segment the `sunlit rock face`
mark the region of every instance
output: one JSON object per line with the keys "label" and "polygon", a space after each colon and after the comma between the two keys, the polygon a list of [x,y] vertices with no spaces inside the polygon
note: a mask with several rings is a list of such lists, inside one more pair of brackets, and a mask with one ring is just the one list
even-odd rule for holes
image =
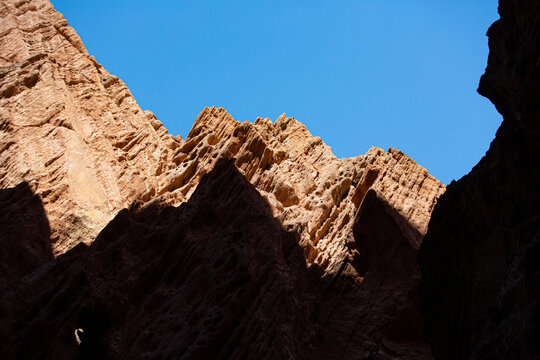
{"label": "sunlit rock face", "polygon": [[511,1],[501,0],[499,4],[500,19],[491,26],[488,32],[490,52],[486,71],[481,79],[478,92],[491,100],[504,119],[486,155],[467,176],[450,185],[436,206],[420,254],[422,272],[421,293],[426,324],[426,335],[431,343],[435,359],[540,359],[538,339],[540,321],[538,307],[540,296],[540,192],[537,187],[540,176],[540,70],[540,5],[538,1],[523,0]]}
{"label": "sunlit rock face", "polygon": [[255,186],[270,205],[274,216],[279,219],[283,226],[299,234],[299,241],[308,262],[318,264],[331,273],[339,272],[347,253],[346,239],[351,239],[355,215],[368,190],[373,189],[421,234],[425,233],[430,214],[439,195],[444,191],[445,187],[424,169],[397,149],[390,149],[386,152],[373,146],[365,155],[339,160],[319,137],[313,137],[301,122],[283,115],[273,122],[269,119],[258,118],[253,122],[237,122],[222,108],[205,108],[200,114],[181,147],[177,150],[173,160],[177,166],[169,170],[166,175],[169,179],[165,188],[161,189],[162,199],[175,202],[188,198],[195,189],[203,175],[210,171],[218,159],[224,158],[235,159],[235,164],[242,174]]}
{"label": "sunlit rock face", "polygon": [[48,1],[0,0],[0,219],[6,231],[0,231],[0,244],[10,251],[3,252],[0,303],[0,354],[4,358],[73,358],[215,358],[428,359],[432,356],[422,336],[422,322],[417,291],[419,272],[416,256],[432,211],[445,186],[399,150],[372,148],[364,155],[339,160],[319,137],[314,137],[299,121],[283,115],[274,121],[260,117],[253,122],[238,122],[222,108],[204,107],[186,138],[172,137],[151,112],[141,110],[123,82],[109,73],[89,55],[77,34]]}
{"label": "sunlit rock face", "polygon": [[172,137],[152,113],[142,111],[123,82],[111,75],[89,55],[80,39],[60,13],[56,12],[49,1],[0,1],[0,159],[0,184],[2,188],[13,187],[25,180],[41,199],[50,223],[53,254],[61,254],[80,242],[89,243],[117,212],[136,200],[146,201],[152,198],[162,186],[159,175],[163,173],[179,141]]}

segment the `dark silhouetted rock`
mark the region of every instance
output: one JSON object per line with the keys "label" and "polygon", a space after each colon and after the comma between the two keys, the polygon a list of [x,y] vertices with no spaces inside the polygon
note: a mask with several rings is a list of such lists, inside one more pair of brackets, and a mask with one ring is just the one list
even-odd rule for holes
{"label": "dark silhouetted rock", "polygon": [[438,201],[429,224],[429,229],[421,248],[420,259],[422,270],[421,295],[425,318],[426,332],[436,359],[540,359],[538,341],[540,319],[538,304],[540,297],[540,255],[538,251],[538,242],[540,227],[540,77],[540,2],[533,0],[501,0],[499,6],[500,19],[491,26],[488,32],[490,52],[486,71],[480,82],[479,93],[489,98],[503,116],[503,121],[486,155],[467,176],[449,185],[447,191]]}
{"label": "dark silhouetted rock", "polygon": [[0,189],[0,290],[27,274],[33,271],[43,264],[53,259],[52,251],[50,245],[50,231],[48,222],[39,196],[33,194],[27,183],[22,183],[14,188]]}

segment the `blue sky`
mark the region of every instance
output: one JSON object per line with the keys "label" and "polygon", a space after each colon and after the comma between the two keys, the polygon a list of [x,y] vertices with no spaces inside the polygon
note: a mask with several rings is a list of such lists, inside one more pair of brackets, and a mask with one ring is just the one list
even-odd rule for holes
{"label": "blue sky", "polygon": [[479,79],[485,69],[488,52],[486,32],[490,24],[498,18],[496,0],[454,1],[429,0],[297,1],[187,1],[53,0],[56,9],[62,12],[81,37],[88,50],[109,71],[124,80],[142,108],[152,110],[172,134],[186,136],[194,120],[204,106],[222,106],[236,119],[252,121],[259,116],[275,119],[283,113],[296,118],[327,143],[339,158],[364,154],[372,146],[397,147],[446,184],[465,175],[484,155],[502,119],[490,102],[476,93]]}

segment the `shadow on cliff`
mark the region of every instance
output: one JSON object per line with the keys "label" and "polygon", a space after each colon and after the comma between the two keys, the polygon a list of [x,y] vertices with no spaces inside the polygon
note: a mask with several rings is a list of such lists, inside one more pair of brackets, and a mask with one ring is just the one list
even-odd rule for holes
{"label": "shadow on cliff", "polygon": [[53,259],[52,249],[50,243],[50,230],[48,221],[40,198],[33,193],[28,183],[23,182],[13,188],[0,189],[0,291],[24,276],[32,272],[45,263]]}
{"label": "shadow on cliff", "polygon": [[429,358],[429,352],[421,340],[421,320],[417,310],[416,291],[417,275],[416,248],[411,245],[409,229],[373,191],[367,195],[355,225],[355,236],[360,240],[349,244],[351,255],[337,275],[325,275],[317,265],[307,267],[295,233],[287,232],[272,215],[269,206],[254,187],[241,175],[231,160],[220,160],[213,171],[204,176],[190,200],[176,208],[152,203],[141,209],[123,209],[105,228],[89,248],[81,244],[14,286],[0,298],[0,338],[3,342],[0,353],[3,358],[45,359],[52,358],[177,358],[181,359],[236,358],[281,359],[286,358],[345,359],[398,357],[405,359]]}
{"label": "shadow on cliff", "polygon": [[540,2],[531,0],[499,0],[499,18],[488,30],[489,48],[488,66],[480,81],[478,92],[491,100],[504,119],[486,154],[470,173],[458,181],[451,183],[434,208],[427,233],[420,252],[420,262],[422,269],[421,294],[425,318],[426,331],[436,359],[540,359],[539,333],[540,265],[538,254],[540,231],[540,193],[538,186],[540,175],[540,45]]}

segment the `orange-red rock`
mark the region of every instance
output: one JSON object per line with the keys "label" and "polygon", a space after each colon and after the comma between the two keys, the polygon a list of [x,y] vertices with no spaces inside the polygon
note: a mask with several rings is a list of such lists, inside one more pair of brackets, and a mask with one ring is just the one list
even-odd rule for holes
{"label": "orange-red rock", "polygon": [[75,32],[48,1],[4,1],[1,6],[2,28],[6,35],[0,43],[0,51],[4,55],[1,81],[1,97],[0,186],[9,188],[25,180],[42,199],[51,227],[54,254],[61,254],[79,242],[90,243],[107,222],[120,210],[135,201],[146,202],[160,195],[172,204],[178,204],[188,199],[203,175],[211,170],[217,159],[235,157],[237,166],[268,200],[276,217],[302,234],[301,241],[309,261],[332,267],[333,259],[341,257],[345,239],[350,235],[354,214],[367,190],[372,187],[413,224],[421,233],[425,233],[428,219],[436,199],[444,190],[444,186],[400,151],[372,148],[366,155],[348,159],[337,159],[320,138],[312,136],[301,123],[283,115],[273,123],[268,119],[258,119],[253,123],[236,121],[223,109],[207,108],[202,111],[185,141],[171,136],[152,113],[140,109],[122,81],[110,74],[89,55]]}
{"label": "orange-red rock", "polygon": [[89,55],[80,39],[60,13],[56,12],[49,1],[4,1],[0,2],[0,182],[2,188],[13,187],[25,180],[42,200],[51,228],[52,247],[55,254],[61,254],[80,242],[90,243],[117,212],[136,200],[148,201],[163,186],[159,181],[159,176],[170,162],[173,150],[180,142],[171,136],[151,112],[141,110],[123,82],[109,73]]}
{"label": "orange-red rock", "polygon": [[425,233],[429,216],[438,197],[444,190],[444,186],[424,169],[397,149],[391,149],[387,152],[373,146],[365,155],[352,158],[338,159],[319,137],[313,137],[301,122],[283,115],[273,122],[269,119],[259,118],[252,123],[235,121],[224,109],[211,107],[202,111],[182,145],[176,150],[173,160],[178,166],[168,170],[165,176],[170,179],[159,192],[163,199],[175,204],[191,195],[203,175],[210,171],[219,158],[234,158],[236,166],[267,200],[271,206],[273,214],[285,227],[298,233],[308,263],[316,263],[331,272],[337,272],[347,251],[345,241],[352,236],[352,226],[355,215],[367,191],[373,189],[402,215],[421,234]]}

